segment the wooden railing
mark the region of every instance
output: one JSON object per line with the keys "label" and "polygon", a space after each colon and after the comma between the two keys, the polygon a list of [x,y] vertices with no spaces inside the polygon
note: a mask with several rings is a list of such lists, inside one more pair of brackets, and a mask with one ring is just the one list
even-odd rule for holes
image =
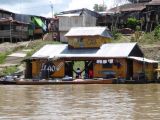
{"label": "wooden railing", "polygon": [[10,38],[23,39],[27,39],[28,35],[28,33],[24,31],[16,31],[10,30],[12,31],[8,30],[0,30],[0,38],[8,38],[12,37]]}

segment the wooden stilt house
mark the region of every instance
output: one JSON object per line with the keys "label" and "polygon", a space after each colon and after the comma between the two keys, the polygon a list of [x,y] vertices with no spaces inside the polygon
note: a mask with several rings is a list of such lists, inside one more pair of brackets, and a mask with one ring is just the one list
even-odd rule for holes
{"label": "wooden stilt house", "polygon": [[14,42],[21,41],[28,38],[28,26],[29,24],[18,21],[12,19],[8,19],[4,18],[5,19],[0,19],[0,38],[1,42]]}

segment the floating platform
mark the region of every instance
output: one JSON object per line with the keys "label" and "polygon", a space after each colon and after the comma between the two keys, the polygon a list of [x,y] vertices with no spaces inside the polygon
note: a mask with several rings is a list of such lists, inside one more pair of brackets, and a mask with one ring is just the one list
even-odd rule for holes
{"label": "floating platform", "polygon": [[19,85],[58,85],[73,84],[113,84],[116,79],[114,78],[112,79],[95,79],[97,80],[89,79],[85,80],[81,79],[76,79],[72,81],[68,81],[56,80],[35,80],[37,81],[33,80],[25,80],[9,81],[0,81],[0,84],[5,84],[5,85],[9,84],[8,85],[12,84]]}

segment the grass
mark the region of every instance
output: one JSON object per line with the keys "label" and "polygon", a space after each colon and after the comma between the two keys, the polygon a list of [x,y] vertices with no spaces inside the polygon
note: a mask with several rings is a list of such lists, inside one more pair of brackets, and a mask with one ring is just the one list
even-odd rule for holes
{"label": "grass", "polygon": [[4,63],[7,56],[7,53],[0,53],[0,64],[3,64]]}
{"label": "grass", "polygon": [[32,55],[38,50],[45,45],[50,44],[63,44],[61,42],[53,41],[49,41],[35,40],[37,41],[33,41],[30,43],[29,44],[27,48],[27,49],[31,49],[31,51],[27,53],[27,57],[30,57]]}

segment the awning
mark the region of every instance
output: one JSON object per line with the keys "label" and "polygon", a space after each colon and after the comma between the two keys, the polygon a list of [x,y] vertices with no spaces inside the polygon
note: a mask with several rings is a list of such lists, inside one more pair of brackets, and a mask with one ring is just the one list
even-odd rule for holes
{"label": "awning", "polygon": [[33,18],[34,22],[36,22],[38,26],[43,28],[43,30],[46,30],[46,26],[45,23],[40,19],[42,18],[34,17]]}
{"label": "awning", "polygon": [[131,59],[143,62],[152,63],[159,63],[160,61],[151,60],[146,58],[140,57],[135,57],[131,56],[127,58]]}
{"label": "awning", "polygon": [[155,70],[155,71],[160,72],[160,68],[156,69]]}

